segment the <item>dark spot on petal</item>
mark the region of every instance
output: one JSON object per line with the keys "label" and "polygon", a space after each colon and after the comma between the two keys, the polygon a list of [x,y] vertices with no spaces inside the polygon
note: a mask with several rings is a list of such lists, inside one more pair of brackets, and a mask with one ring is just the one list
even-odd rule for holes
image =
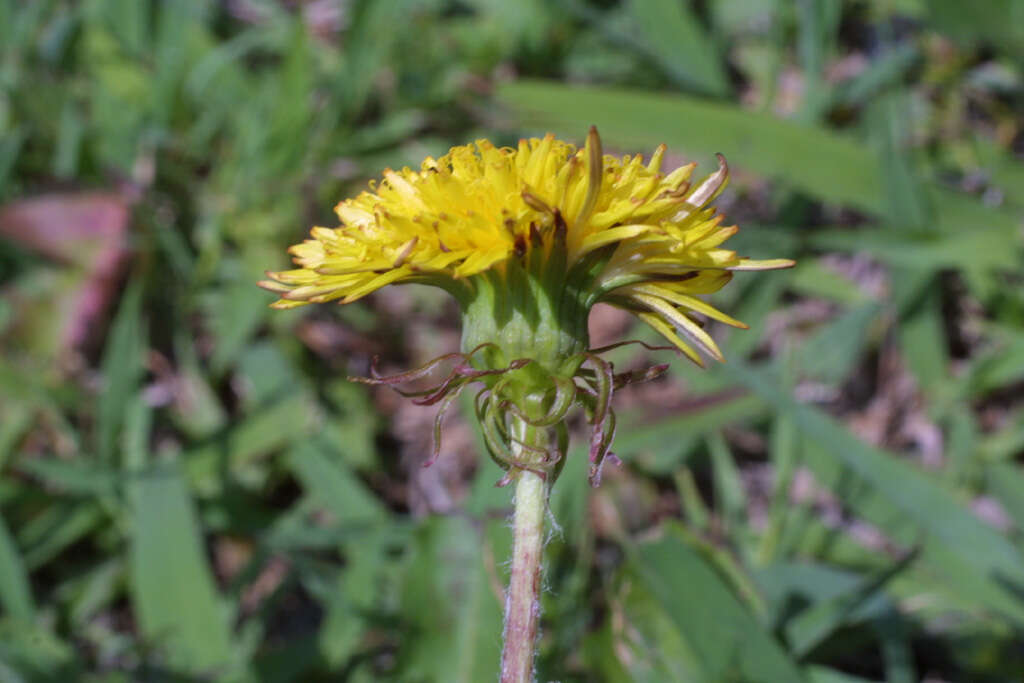
{"label": "dark spot on petal", "polygon": [[536,247],[541,247],[543,244],[543,238],[536,222],[531,222],[529,228],[530,239],[532,244]]}
{"label": "dark spot on petal", "polygon": [[556,207],[553,211],[555,230],[555,240],[564,242],[567,235],[567,225],[560,211]]}
{"label": "dark spot on petal", "polygon": [[525,239],[523,235],[516,235],[514,242],[514,247],[515,253],[517,257],[522,257],[526,252],[527,247]]}

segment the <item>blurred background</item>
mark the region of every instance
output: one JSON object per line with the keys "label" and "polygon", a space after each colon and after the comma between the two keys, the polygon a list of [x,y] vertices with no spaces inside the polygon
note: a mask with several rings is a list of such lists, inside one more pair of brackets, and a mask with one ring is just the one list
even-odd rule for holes
{"label": "blurred background", "polygon": [[[619,468],[607,468],[600,489],[588,488],[580,436],[554,494],[539,666],[540,681],[859,682],[1024,681],[1024,304],[1024,3],[1007,0],[593,0],[163,0],[0,0],[0,681],[343,681],[476,682],[496,679],[510,499],[470,420],[448,417],[441,460],[426,470],[434,411],[346,381],[379,353],[384,370],[405,370],[458,347],[458,313],[443,293],[415,287],[392,287],[354,305],[269,311],[271,295],[254,287],[264,270],[287,267],[286,249],[315,225],[335,226],[332,208],[388,166],[401,167],[485,135],[501,145],[550,130],[579,143],[595,123],[612,154],[645,153],[667,142],[672,167],[696,159],[705,175],[721,151],[734,171],[719,207],[743,229],[730,243],[747,256],[798,258],[793,271],[740,274],[715,302],[752,326],[746,333],[714,329],[730,362],[702,371],[679,360],[622,349],[612,356],[620,369],[673,360],[666,378],[617,393]],[[647,335],[617,311],[598,307],[591,316],[594,344]]]}

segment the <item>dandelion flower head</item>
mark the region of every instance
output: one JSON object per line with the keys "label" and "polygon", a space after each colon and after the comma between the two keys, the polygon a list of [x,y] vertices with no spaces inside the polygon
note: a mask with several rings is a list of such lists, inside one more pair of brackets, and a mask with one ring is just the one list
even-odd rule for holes
{"label": "dandelion flower head", "polygon": [[[715,359],[723,358],[716,344],[699,323],[699,315],[741,328],[745,326],[699,298],[725,286],[734,271],[784,268],[793,264],[787,259],[751,260],[721,246],[739,228],[722,225],[723,218],[710,204],[727,182],[728,166],[719,154],[719,169],[699,183],[691,183],[695,163],[663,173],[664,144],[645,162],[641,155],[618,157],[602,154],[600,138],[593,128],[582,150],[551,136],[520,141],[517,148],[500,148],[485,140],[453,148],[439,159],[427,158],[419,169],[385,170],[382,179],[356,197],[337,204],[338,228],[313,227],[310,238],[290,249],[298,268],[273,273],[260,285],[281,295],[273,307],[286,308],[336,300],[348,304],[386,285],[396,283],[420,283],[442,287],[453,294],[467,312],[483,295],[489,308],[515,307],[515,302],[494,302],[494,297],[516,298],[516,282],[525,282],[533,296],[534,322],[552,314],[585,340],[586,316],[593,304],[601,301],[627,309],[660,333],[695,363],[702,364],[698,350]],[[530,318],[529,311],[509,310],[506,319]]]}

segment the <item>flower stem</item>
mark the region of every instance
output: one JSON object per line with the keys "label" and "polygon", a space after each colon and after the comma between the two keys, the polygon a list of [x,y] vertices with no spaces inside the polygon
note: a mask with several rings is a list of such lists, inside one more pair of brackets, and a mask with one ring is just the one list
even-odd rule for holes
{"label": "flower stem", "polygon": [[[513,522],[514,542],[511,575],[507,594],[504,633],[504,646],[501,665],[501,683],[531,683],[534,679],[534,660],[540,613],[541,565],[544,537],[544,522],[547,509],[548,489],[546,481],[539,474],[526,470],[519,470],[515,493]],[[540,434],[527,434],[539,430],[520,423],[515,430],[527,437],[524,442],[532,444]],[[523,448],[516,448],[523,455]]]}

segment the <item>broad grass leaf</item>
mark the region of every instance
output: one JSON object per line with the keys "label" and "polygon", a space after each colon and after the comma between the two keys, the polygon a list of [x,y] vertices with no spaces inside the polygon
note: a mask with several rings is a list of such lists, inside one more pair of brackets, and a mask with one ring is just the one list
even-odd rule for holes
{"label": "broad grass leaf", "polygon": [[[663,614],[662,630],[670,626],[672,630],[665,632],[666,642],[661,657],[666,660],[682,657],[678,672],[689,671],[696,678],[677,678],[673,680],[742,680],[751,682],[804,681],[803,674],[781,646],[743,606],[719,575],[692,549],[679,529],[669,524],[660,539],[634,547],[622,579],[633,590],[646,592],[654,602],[647,604],[646,610],[657,608]],[[651,623],[646,617],[632,623],[637,628],[648,628]]]}
{"label": "broad grass leaf", "polygon": [[318,414],[309,397],[299,392],[254,409],[228,429],[204,440],[185,453],[186,472],[192,486],[203,495],[214,495],[223,490],[225,474],[230,473],[236,482],[257,488],[265,481],[267,470],[263,457],[284,448],[314,432]]}
{"label": "broad grass leaf", "polygon": [[0,620],[0,680],[13,683],[62,683],[82,680],[82,674],[72,647],[43,626],[5,618]]}
{"label": "broad grass leaf", "polygon": [[835,385],[847,377],[861,357],[871,339],[871,334],[882,308],[876,303],[870,302],[859,306],[852,307],[824,326],[803,343],[795,359],[802,371],[811,377]]}
{"label": "broad grass leaf", "polygon": [[387,512],[383,505],[351,471],[339,457],[331,457],[316,441],[303,441],[292,450],[288,458],[290,466],[305,490],[322,506],[333,514],[338,525],[359,525],[384,521],[387,517]]}
{"label": "broad grass leaf", "polygon": [[723,63],[711,35],[701,24],[693,10],[692,3],[673,0],[632,0],[626,4],[627,12],[639,30],[637,42],[654,61],[673,76],[676,81],[696,91],[719,97],[729,94],[730,88]]}
{"label": "broad grass leaf", "polygon": [[851,675],[840,671],[822,666],[811,666],[806,669],[809,683],[874,683],[874,681],[860,677]]}
{"label": "broad grass leaf", "polygon": [[648,472],[655,474],[667,474],[672,472],[684,461],[701,435],[710,433],[727,425],[760,417],[768,412],[769,407],[758,398],[733,391],[727,391],[716,394],[691,397],[688,408],[680,411],[680,415],[645,424],[642,415],[624,414],[619,419],[621,424],[631,424],[630,430],[622,430],[616,437],[615,450]]}
{"label": "broad grass leaf", "polygon": [[[456,517],[435,517],[425,521],[413,538],[413,551],[403,592],[402,607],[405,618],[410,620],[414,631],[404,641],[405,651],[402,657],[402,669],[408,680],[442,680],[454,683],[469,683],[497,679],[501,648],[502,606],[492,587],[492,579],[485,566],[485,530],[473,527],[467,519]],[[497,532],[508,534],[501,524],[495,524]]]}
{"label": "broad grass leaf", "polygon": [[913,544],[915,529],[923,533],[924,547],[922,561],[964,594],[964,599],[1024,621],[1024,603],[1014,593],[1024,582],[1024,559],[1009,540],[974,516],[956,497],[938,483],[891,454],[861,442],[832,419],[813,407],[797,403],[779,388],[772,375],[762,369],[730,367],[727,372],[792,419],[807,441],[804,461],[824,483],[841,486],[833,490],[845,503],[868,518],[885,532],[905,543]]}
{"label": "broad grass leaf", "polygon": [[1018,532],[1024,532],[1024,473],[1018,464],[998,462],[989,464],[985,469],[985,479],[989,492],[997,498],[1012,518]]}
{"label": "broad grass leaf", "polygon": [[111,462],[114,456],[117,437],[121,428],[125,411],[134,397],[143,373],[143,358],[146,342],[142,321],[142,281],[136,280],[128,287],[123,296],[104,351],[102,367],[105,383],[98,402],[97,453],[101,460]]}
{"label": "broad grass leaf", "polygon": [[56,500],[47,506],[38,514],[18,529],[19,541],[25,549],[23,556],[28,567],[34,568],[43,566],[73,544],[87,537],[108,520],[95,500],[66,498]]}
{"label": "broad grass leaf", "polygon": [[164,655],[172,669],[192,673],[209,673],[225,667],[232,659],[232,641],[227,611],[217,592],[203,546],[201,531],[184,480],[176,468],[164,467],[147,473],[132,484],[130,494],[133,512],[131,529],[130,584],[133,608],[141,635]]}
{"label": "broad grass leaf", "polygon": [[1018,56],[1024,52],[1024,10],[1020,4],[1014,0],[990,0],[984,3],[968,4],[953,0],[927,0],[926,5],[929,11],[929,19],[942,31],[959,42],[966,44],[993,43]]}
{"label": "broad grass leaf", "polygon": [[758,575],[759,583],[774,579],[776,583],[774,596],[777,609],[785,609],[784,600],[791,606],[809,598],[813,601],[808,606],[786,620],[783,626],[791,652],[800,657],[805,657],[816,647],[839,630],[867,620],[881,618],[895,607],[883,590],[890,579],[905,570],[913,560],[912,553],[893,564],[865,575],[858,575],[824,566],[784,564],[763,570]]}
{"label": "broad grass leaf", "polygon": [[5,523],[0,516],[0,604],[4,609],[4,613],[16,619],[29,621],[34,617],[35,609],[27,572],[19,550]]}

